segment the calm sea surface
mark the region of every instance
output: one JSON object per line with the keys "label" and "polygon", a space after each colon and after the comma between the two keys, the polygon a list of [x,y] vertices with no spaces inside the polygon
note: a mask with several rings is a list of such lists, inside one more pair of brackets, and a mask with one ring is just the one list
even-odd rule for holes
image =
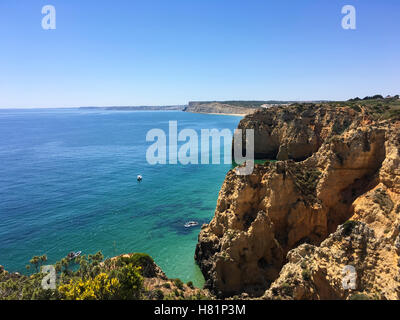
{"label": "calm sea surface", "polygon": [[[213,216],[219,191],[225,176],[231,165],[149,165],[146,160],[146,150],[152,143],[146,141],[146,133],[153,128],[163,129],[168,135],[168,120],[178,120],[178,130],[188,128],[196,130],[200,137],[200,130],[210,128],[234,130],[240,121],[240,117],[197,114],[178,112],[137,112],[73,109],[33,109],[29,110],[0,110],[0,264],[10,271],[25,272],[25,267],[32,256],[47,254],[49,263],[53,263],[72,251],[82,250],[83,254],[91,254],[102,251],[106,258],[128,252],[145,252],[150,254],[170,278],[178,277],[201,286],[204,280],[193,258],[197,237],[201,224],[209,222]],[[198,221],[200,226],[188,229],[184,227],[184,223],[191,220]],[[135,181],[138,174],[143,176],[142,184]]]}

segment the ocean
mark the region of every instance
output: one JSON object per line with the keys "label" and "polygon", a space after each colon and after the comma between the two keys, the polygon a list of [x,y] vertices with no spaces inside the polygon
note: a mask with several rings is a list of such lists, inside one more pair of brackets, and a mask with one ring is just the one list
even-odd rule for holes
{"label": "ocean", "polygon": [[[236,129],[241,117],[186,113],[177,111],[108,111],[100,109],[42,109],[4,110],[0,112],[0,263],[7,271],[26,273],[26,266],[32,256],[46,254],[49,265],[66,256],[70,251],[80,251],[84,254],[93,254],[100,250],[106,258],[124,253],[145,252],[151,255],[168,277],[191,281],[201,287],[205,280],[194,260],[194,253],[200,226],[212,220],[219,191],[230,164],[209,165],[203,164],[150,165],[146,160],[146,151],[153,142],[146,142],[146,133],[153,128],[160,128],[168,135],[169,120],[177,121],[178,129],[192,128],[200,135],[200,129]],[[196,221],[200,225],[190,228],[183,227],[186,221]],[[136,178],[139,173],[144,180],[139,184]]]}

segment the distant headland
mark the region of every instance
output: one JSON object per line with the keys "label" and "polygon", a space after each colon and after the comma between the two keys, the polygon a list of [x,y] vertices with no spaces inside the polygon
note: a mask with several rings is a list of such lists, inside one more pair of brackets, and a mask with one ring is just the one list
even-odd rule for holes
{"label": "distant headland", "polygon": [[[231,115],[244,116],[252,113],[260,109],[273,107],[276,106],[283,106],[301,102],[305,102],[306,101],[283,101],[277,100],[255,101],[233,100],[231,101],[191,101],[186,105],[176,105],[154,106],[90,106],[80,107],[80,109],[95,109],[121,111],[181,111],[193,113],[218,114],[219,115]],[[307,102],[320,103],[326,101],[307,101]]]}
{"label": "distant headland", "polygon": [[145,110],[154,111],[181,111],[187,106],[185,105],[172,105],[168,106],[109,106],[105,107],[99,106],[86,106],[78,108],[80,109],[98,109],[106,110],[127,111],[147,111]]}

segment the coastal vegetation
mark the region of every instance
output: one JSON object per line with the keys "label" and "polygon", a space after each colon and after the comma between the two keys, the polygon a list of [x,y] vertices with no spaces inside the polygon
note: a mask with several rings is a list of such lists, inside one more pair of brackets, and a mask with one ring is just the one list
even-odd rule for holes
{"label": "coastal vegetation", "polygon": [[305,200],[307,200],[311,203],[317,200],[316,193],[317,185],[319,181],[321,173],[318,169],[310,168],[306,168],[299,166],[294,166],[288,173],[292,175],[295,185],[298,189],[304,196]]}
{"label": "coastal vegetation", "polygon": [[[190,283],[186,285],[179,279],[168,280],[149,255],[142,253],[137,253],[110,258],[104,260],[103,253],[99,252],[93,255],[83,255],[72,259],[64,258],[55,263],[56,277],[56,289],[44,289],[42,283],[47,274],[40,272],[41,266],[47,259],[46,255],[33,257],[29,263],[34,266],[34,272],[27,275],[16,273],[9,273],[0,266],[0,300],[135,300],[139,299],[148,300],[155,299],[159,300],[168,299],[205,299],[206,295]],[[146,286],[146,280],[153,278],[163,284]],[[32,268],[27,266],[27,270],[32,271]]]}
{"label": "coastal vegetation", "polygon": [[[400,118],[400,102],[399,95],[393,96],[389,96],[385,98],[381,95],[374,95],[376,96],[366,97],[362,99],[357,98],[348,100],[344,105],[349,107],[359,112],[364,112],[366,116],[370,116],[373,120],[386,120],[390,119],[399,120]],[[335,102],[336,105],[340,105],[340,102]]]}
{"label": "coastal vegetation", "polygon": [[[318,108],[321,107],[337,107],[350,108],[358,113],[362,113],[373,120],[388,120],[393,119],[397,120],[400,119],[400,100],[398,95],[394,96],[390,96],[385,98],[381,95],[376,95],[374,96],[366,97],[362,99],[356,98],[345,101],[332,101],[321,103],[299,103],[297,102],[290,105],[289,108],[294,107],[299,113],[310,107]],[[334,131],[338,134],[343,133],[344,129],[339,127],[335,123]],[[346,123],[350,125],[351,121]]]}
{"label": "coastal vegetation", "polygon": [[143,283],[143,277],[141,273],[141,266],[137,264],[137,259],[135,254],[130,261],[118,257],[114,263],[110,258],[103,262],[103,256],[101,251],[93,255],[81,256],[71,260],[64,258],[55,263],[56,277],[56,289],[43,289],[41,282],[47,274],[39,272],[39,261],[43,260],[37,257],[33,257],[30,262],[35,266],[35,273],[28,275],[22,275],[18,273],[9,273],[3,269],[0,273],[0,299],[25,300],[59,299],[74,300],[105,299],[119,299],[136,298],[140,297]]}
{"label": "coastal vegetation", "polygon": [[[189,102],[188,107],[184,108],[184,111],[198,112],[203,113],[225,113],[230,114],[241,113],[246,114],[250,112],[254,112],[265,107],[280,106],[285,107],[294,108],[300,113],[310,107],[347,107],[352,109],[358,113],[364,113],[364,115],[376,120],[400,119],[400,102],[399,95],[385,97],[379,95],[368,96],[362,99],[358,97],[344,101],[318,101],[304,102],[271,100],[267,101],[203,101]],[[336,125],[335,130],[340,135],[345,129]]]}

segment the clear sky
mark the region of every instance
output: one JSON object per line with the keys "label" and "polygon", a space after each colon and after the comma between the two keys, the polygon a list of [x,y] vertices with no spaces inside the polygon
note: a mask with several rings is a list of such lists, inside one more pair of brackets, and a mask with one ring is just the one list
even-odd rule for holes
{"label": "clear sky", "polygon": [[[340,99],[377,94],[400,94],[400,0],[139,0],[0,0],[0,107],[52,107],[185,104],[190,100],[267,100],[272,99],[291,100]],[[341,27],[342,7],[348,4],[355,6],[357,13],[357,30],[345,30]],[[52,4],[56,9],[56,30],[42,30],[42,6]]]}

